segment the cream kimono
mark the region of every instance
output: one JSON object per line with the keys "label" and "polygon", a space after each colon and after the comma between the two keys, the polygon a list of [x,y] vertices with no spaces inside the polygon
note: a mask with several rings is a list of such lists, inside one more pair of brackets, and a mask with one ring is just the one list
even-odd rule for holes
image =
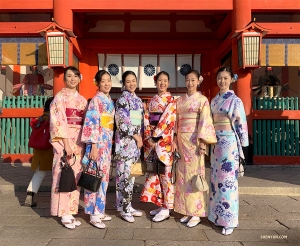
{"label": "cream kimono", "polygon": [[196,216],[201,217],[206,216],[205,209],[205,201],[203,192],[193,192],[192,189],[191,180],[193,176],[198,174],[205,175],[205,169],[204,156],[199,156],[199,140],[202,139],[207,144],[217,143],[216,136],[211,116],[209,103],[206,97],[199,92],[197,92],[190,96],[186,95],[178,99],[177,104],[177,132],[178,148],[181,158],[178,163],[177,169],[176,188],[174,206],[174,210],[179,213],[190,216]]}

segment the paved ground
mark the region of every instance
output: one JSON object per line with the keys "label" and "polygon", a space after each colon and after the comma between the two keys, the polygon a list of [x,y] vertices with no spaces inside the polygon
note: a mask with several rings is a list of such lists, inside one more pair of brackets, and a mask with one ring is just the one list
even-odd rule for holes
{"label": "paved ground", "polygon": [[[159,223],[155,223],[150,220],[149,211],[154,208],[153,204],[139,203],[139,193],[134,194],[133,206],[143,211],[144,216],[136,219],[135,223],[130,224],[121,219],[114,208],[115,195],[114,190],[114,181],[111,182],[107,200],[107,213],[113,216],[113,221],[106,222],[107,228],[102,230],[92,227],[88,222],[89,217],[84,214],[82,199],[78,217],[83,225],[73,231],[63,228],[58,219],[50,216],[49,211],[50,195],[49,191],[51,179],[49,174],[41,187],[44,192],[39,192],[35,198],[39,205],[34,209],[21,206],[26,196],[25,191],[29,181],[33,173],[27,165],[15,164],[15,166],[0,163],[0,245],[32,245],[36,246],[43,245],[99,245],[148,246],[161,245],[168,246],[221,245],[269,246],[278,245],[300,245],[300,167],[248,167],[245,177],[240,179],[240,225],[231,236],[223,236],[220,228],[216,227],[203,217],[201,224],[194,228],[188,228],[179,222],[181,215],[172,212],[170,220]],[[141,177],[136,180],[135,191],[140,192],[145,177]]]}

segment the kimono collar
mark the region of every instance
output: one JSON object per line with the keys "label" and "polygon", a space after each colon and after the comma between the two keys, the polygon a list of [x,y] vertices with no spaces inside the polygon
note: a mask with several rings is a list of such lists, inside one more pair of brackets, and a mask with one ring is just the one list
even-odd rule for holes
{"label": "kimono collar", "polygon": [[188,99],[194,97],[196,94],[198,97],[199,94],[202,95],[202,93],[198,91],[196,92],[190,96],[188,96],[187,92],[186,95],[187,100]]}
{"label": "kimono collar", "polygon": [[72,96],[78,97],[79,94],[77,90],[76,90],[74,94],[70,89],[66,88],[63,88],[62,90],[63,94],[68,95],[74,95]]}
{"label": "kimono collar", "polygon": [[158,94],[155,96],[161,97],[159,98],[171,96],[171,93],[169,92],[165,92],[165,93],[159,96]]}
{"label": "kimono collar", "polygon": [[111,99],[110,95],[106,95],[106,94],[100,91],[97,91],[97,95],[96,93],[97,96],[101,96],[105,97],[109,99]]}
{"label": "kimono collar", "polygon": [[133,97],[131,98],[136,97],[136,94],[134,93],[132,93],[126,90],[123,91],[124,96],[129,97]]}
{"label": "kimono collar", "polygon": [[221,95],[219,93],[217,94],[217,98],[222,97],[220,98],[226,99],[233,95],[235,95],[234,91],[232,90],[230,90],[226,92]]}

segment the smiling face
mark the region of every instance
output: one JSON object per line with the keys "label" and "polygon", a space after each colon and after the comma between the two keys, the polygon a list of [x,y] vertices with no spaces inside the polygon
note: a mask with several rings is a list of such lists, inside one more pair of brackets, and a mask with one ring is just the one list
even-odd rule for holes
{"label": "smiling face", "polygon": [[233,79],[230,74],[230,73],[226,71],[221,71],[223,72],[219,72],[217,76],[217,84],[220,89],[220,93],[222,94],[227,91],[229,90],[230,86],[230,85],[233,81]]}
{"label": "smiling face", "polygon": [[76,88],[80,81],[80,77],[77,75],[71,70],[67,70],[65,74],[65,79],[64,77],[66,87],[72,90],[76,90]]}
{"label": "smiling face", "polygon": [[111,78],[109,74],[105,73],[106,74],[103,74],[100,82],[99,83],[99,91],[103,92],[105,94],[109,94],[110,90],[111,90],[112,84]]}
{"label": "smiling face", "polygon": [[137,81],[135,76],[131,74],[129,74],[125,79],[125,84],[124,82],[125,90],[126,90],[130,92],[130,93],[134,93],[135,90],[137,86]]}
{"label": "smiling face", "polygon": [[162,74],[157,78],[156,85],[157,89],[159,94],[163,94],[167,91],[168,87],[170,84],[169,79],[168,81],[168,76],[164,74]]}
{"label": "smiling face", "polygon": [[186,74],[185,81],[188,92],[189,95],[190,93],[190,95],[196,92],[197,90],[197,86],[201,84],[200,83],[199,79],[195,73],[189,73],[187,76]]}

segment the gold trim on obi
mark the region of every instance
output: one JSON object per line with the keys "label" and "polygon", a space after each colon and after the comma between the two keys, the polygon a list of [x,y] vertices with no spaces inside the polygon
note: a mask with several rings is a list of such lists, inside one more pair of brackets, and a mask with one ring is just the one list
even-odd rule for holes
{"label": "gold trim on obi", "polygon": [[137,126],[141,125],[142,119],[142,115],[141,111],[135,110],[130,110],[130,118],[132,125],[139,125]]}
{"label": "gold trim on obi", "polygon": [[216,130],[232,130],[231,125],[230,119],[229,119],[227,114],[214,114],[213,116],[214,126]]}
{"label": "gold trim on obi", "polygon": [[199,119],[199,115],[198,113],[190,112],[192,113],[182,114],[179,115],[178,128],[180,132],[195,132],[198,128]]}
{"label": "gold trim on obi", "polygon": [[103,113],[102,115],[101,113],[100,119],[100,123],[101,127],[111,129],[109,130],[113,130],[114,126],[114,120],[113,116],[112,116],[109,114]]}

